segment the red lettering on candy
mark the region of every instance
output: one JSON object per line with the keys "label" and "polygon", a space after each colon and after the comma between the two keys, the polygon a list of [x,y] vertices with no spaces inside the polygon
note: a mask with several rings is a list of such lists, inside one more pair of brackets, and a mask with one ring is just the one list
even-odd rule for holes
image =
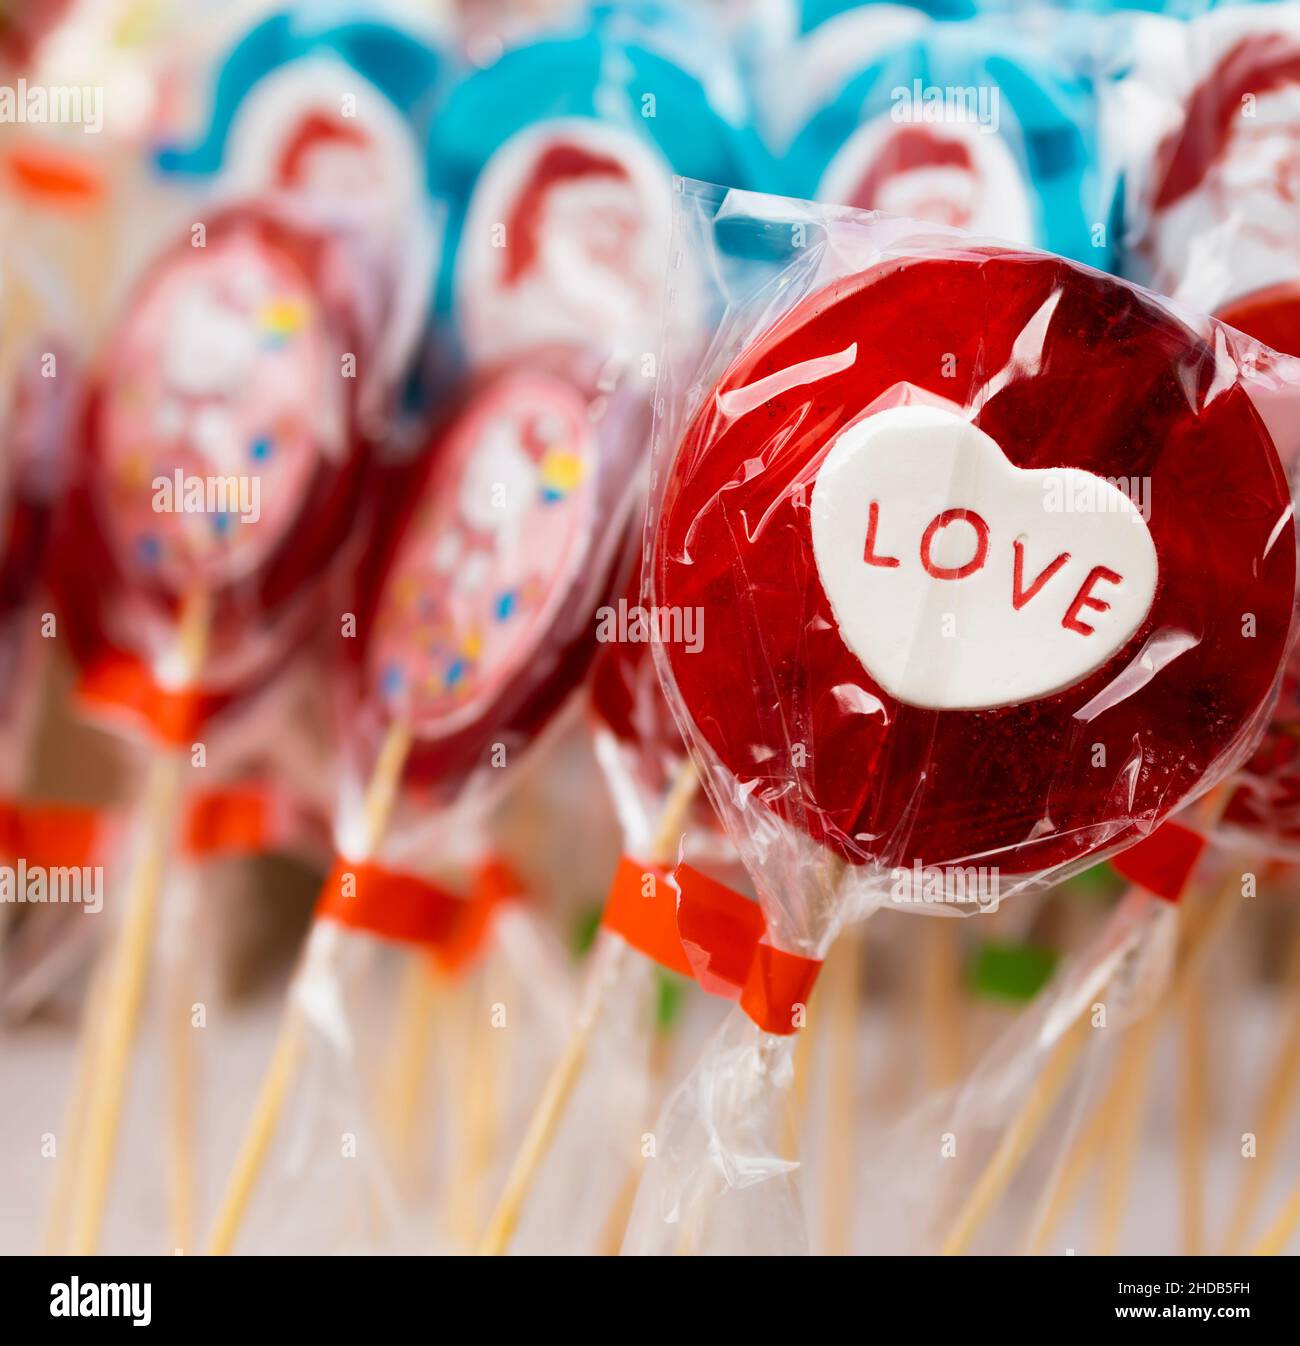
{"label": "red lettering on candy", "polygon": [[1017,538],[1013,543],[1014,556],[1012,598],[1013,609],[1019,611],[1030,601],[1070,558],[1070,553],[1061,553],[1042,571],[1026,590],[1024,586],[1024,549],[1021,541]]}
{"label": "red lettering on candy", "polygon": [[[984,563],[987,556],[989,540],[989,527],[982,517],[970,510],[959,508],[945,511],[934,518],[927,527],[922,537],[920,547],[920,557],[923,568],[933,578],[949,580],[962,579],[977,571]],[[942,567],[935,564],[930,554],[934,538],[938,531],[954,522],[967,522],[976,532],[976,549],[971,559],[960,567]]]}
{"label": "red lettering on candy", "polygon": [[1081,586],[1062,620],[1062,627],[1086,636],[1094,633],[1095,628],[1087,625],[1078,619],[1080,611],[1086,607],[1099,611],[1108,611],[1111,605],[1105,601],[1093,596],[1090,591],[1095,584],[1102,581],[1117,584],[1122,583],[1122,576],[1104,566],[1098,565],[1091,570]]}
{"label": "red lettering on candy", "polygon": [[869,507],[868,521],[864,554],[864,561],[868,564],[888,568],[897,567],[900,563],[898,558],[876,555],[874,551],[876,534],[879,518],[879,502],[871,501]]}

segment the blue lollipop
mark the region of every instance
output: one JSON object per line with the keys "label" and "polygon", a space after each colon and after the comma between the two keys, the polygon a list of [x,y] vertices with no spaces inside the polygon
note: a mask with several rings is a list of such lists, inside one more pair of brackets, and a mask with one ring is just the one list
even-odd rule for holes
{"label": "blue lollipop", "polygon": [[489,66],[469,72],[451,92],[433,128],[429,173],[437,191],[455,204],[439,291],[439,312],[454,315],[471,360],[489,359],[550,341],[582,341],[600,348],[654,349],[671,214],[672,173],[743,187],[769,186],[769,166],[750,123],[745,91],[717,35],[681,9],[648,3],[596,6],[578,26],[548,30],[533,41],[508,49]]}
{"label": "blue lollipop", "polygon": [[1108,264],[1107,232],[1096,227],[1107,219],[1096,163],[1095,97],[1087,74],[1029,36],[976,20],[955,24],[924,22],[902,36],[866,21],[867,11],[828,20],[804,41],[790,77],[805,100],[787,120],[795,123],[784,162],[789,193],[962,227],[976,233],[1041,247],[1102,268]]}

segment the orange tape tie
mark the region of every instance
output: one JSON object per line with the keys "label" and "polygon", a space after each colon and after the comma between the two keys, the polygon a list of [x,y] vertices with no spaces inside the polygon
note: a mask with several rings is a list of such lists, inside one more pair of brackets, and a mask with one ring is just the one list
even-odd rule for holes
{"label": "orange tape tie", "polygon": [[494,912],[501,903],[520,898],[525,888],[504,860],[490,859],[477,870],[469,895],[464,898],[425,878],[391,871],[372,863],[353,863],[337,857],[318,899],[316,918],[334,921],[346,927],[395,942],[427,946],[443,970],[451,974],[465,969],[483,949]]}
{"label": "orange tape tie", "polygon": [[85,806],[49,804],[26,805],[9,801],[0,801],[0,854],[25,859],[28,863],[48,868],[67,866],[81,867],[95,863],[102,853],[107,814],[102,810]]}
{"label": "orange tape tie", "polygon": [[819,961],[787,953],[765,942],[767,926],[760,905],[688,865],[680,865],[669,878],[668,871],[621,858],[610,887],[602,923],[636,949],[665,968],[695,980],[707,993],[737,1001],[759,1028],[776,1035],[792,1035],[802,1024],[801,1007],[805,1005],[821,966]]}
{"label": "orange tape tie", "polygon": [[339,857],[323,884],[315,914],[318,919],[331,920],[343,926],[395,942],[437,946],[448,938],[464,904],[463,900],[425,879],[389,871],[375,864],[351,862]]}
{"label": "orange tape tie", "polygon": [[77,695],[88,707],[112,714],[125,714],[169,747],[189,747],[216,705],[215,699],[195,692],[171,692],[159,687],[142,661],[124,652],[107,652],[84,670],[77,686]]}

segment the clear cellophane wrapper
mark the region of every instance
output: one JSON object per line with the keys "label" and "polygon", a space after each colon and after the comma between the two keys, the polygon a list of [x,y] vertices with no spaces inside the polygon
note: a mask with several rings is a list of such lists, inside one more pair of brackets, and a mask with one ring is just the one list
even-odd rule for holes
{"label": "clear cellophane wrapper", "polygon": [[[332,919],[315,920],[291,986],[289,1013],[301,1016],[305,1029],[304,1068],[264,1184],[279,1200],[261,1193],[247,1223],[253,1241],[276,1238],[276,1228],[305,1226],[333,1250],[472,1251],[550,1062],[559,1051],[575,1010],[574,970],[542,916],[526,860],[489,822],[498,794],[481,783],[459,802],[429,811],[417,793],[401,803],[375,861],[389,872],[420,879],[469,908],[486,864],[505,864],[520,887],[493,906],[473,948],[451,960],[446,946],[386,938]],[[349,1183],[357,1200],[324,1224],[317,1205],[317,1187]],[[367,1137],[364,1164],[342,1165],[337,1135],[344,1119],[346,1134]],[[529,775],[549,768],[550,734],[530,749]],[[424,976],[424,993],[411,1000],[412,980]],[[338,835],[343,835],[350,806],[344,804]],[[513,780],[512,788],[528,790],[528,781]]]}
{"label": "clear cellophane wrapper", "polygon": [[1062,1250],[1060,1213],[1051,1212],[1051,1226],[1043,1230],[1055,1183],[1116,1065],[1120,1047],[1134,1026],[1157,1007],[1168,990],[1177,941],[1177,907],[1135,888],[1122,898],[1097,933],[1076,954],[1067,958],[1047,987],[984,1049],[975,1065],[950,1089],[932,1092],[900,1116],[865,1119],[859,1190],[865,1194],[854,1221],[854,1252],[925,1255],[939,1251],[966,1201],[1071,1032],[1087,1032],[1087,1042],[1016,1164],[1013,1177],[977,1231],[968,1252],[1005,1254]]}
{"label": "clear cellophane wrapper", "polygon": [[[373,863],[388,873],[422,880],[467,903],[485,863],[498,857],[493,824],[504,800],[543,767],[548,743],[560,735],[593,654],[595,611],[613,595],[634,497],[634,472],[645,442],[644,398],[625,371],[588,353],[551,349],[479,374],[453,403],[427,462],[383,496],[374,528],[375,553],[362,568],[355,610],[361,638],[345,659],[337,687],[343,733],[334,841],[339,862]],[[522,1109],[542,1085],[536,1071],[554,1056],[573,1008],[570,968],[528,901],[508,901],[493,909],[490,930],[472,963],[453,978],[438,978],[439,1022],[433,1025],[445,1083],[400,1160],[415,1161],[423,1173],[404,1190],[441,1207],[438,1228],[450,1247],[472,1247]],[[347,1064],[336,1073],[355,1088],[354,1072],[388,1051],[409,1022],[410,1005],[390,1010],[385,1051],[355,1053],[316,1004],[384,1004],[393,968],[424,956],[417,946],[378,955],[371,932],[317,919],[290,995],[316,1043]],[[497,481],[515,482],[519,459],[501,450],[513,416],[556,408],[591,427],[574,447],[575,477],[554,479],[555,455],[543,458],[541,488],[562,501],[571,479],[588,493],[582,511],[569,513],[567,547],[543,556],[536,537],[522,547],[512,527],[532,496],[511,497],[512,509],[491,509]],[[482,571],[497,566],[495,588],[517,592],[534,629],[509,644],[491,632],[476,653],[442,659],[456,639],[427,639],[431,610],[449,624],[474,614],[471,560]],[[396,731],[410,740],[400,771],[398,808],[377,839],[369,806],[375,779]],[[432,576],[421,571],[435,551],[450,548],[460,561]],[[372,969],[341,992],[347,969],[362,960]],[[509,1055],[518,1057],[503,1074],[493,1064]],[[520,663],[517,650],[526,637],[531,657]],[[502,624],[518,610],[495,609]]]}
{"label": "clear cellophane wrapper", "polygon": [[[714,282],[714,336],[706,351],[665,349],[657,395],[648,601],[671,613],[676,603],[699,602],[715,658],[696,672],[670,644],[655,645],[655,656],[704,783],[750,873],[776,949],[820,960],[842,927],[884,904],[942,917],[981,911],[988,895],[954,897],[950,874],[986,866],[995,876],[992,905],[1044,889],[1152,832],[1170,813],[1224,779],[1253,748],[1276,694],[1294,608],[1295,548],[1284,462],[1294,459],[1297,365],[1225,326],[1075,264],[902,219],[679,182],[668,296],[682,267]],[[891,676],[912,698],[893,699],[853,656],[827,600],[800,516],[823,464],[817,447],[884,410],[943,405],[956,418],[995,429],[1004,452],[1026,431],[1043,450],[1020,446],[1007,456],[1034,469],[1084,461],[1093,475],[1142,474],[1156,497],[1151,516],[1163,586],[1113,655],[1047,701],[1061,716],[1056,730],[1040,741],[1043,690],[966,702],[997,707],[977,715],[930,710],[953,693],[923,686],[939,658],[914,625],[895,641]],[[807,1246],[789,1159],[777,1144],[794,1043],[734,1012],[668,1105],[628,1235],[627,1251],[801,1251]],[[1212,571],[1189,543],[1196,526],[1161,511],[1160,496],[1187,509],[1189,488],[1225,492],[1233,481],[1233,505],[1201,516],[1219,547],[1231,509],[1252,518],[1252,541]],[[1264,639],[1244,648],[1249,668],[1217,659],[1205,627],[1255,611]],[[1205,449],[1223,414],[1242,417],[1256,448],[1251,465]],[[1127,364],[1122,406],[1089,387],[1083,350]],[[836,305],[886,278],[899,289],[868,291],[877,305],[831,326]],[[1162,390],[1164,424],[1144,425],[1140,399]],[[863,726],[902,718],[885,748]],[[1096,454],[1067,427],[1087,425],[1096,409]],[[1098,768],[1081,764],[1095,739],[1111,743]],[[1203,696],[1224,698],[1208,740]],[[1175,452],[1191,439],[1197,468],[1179,467]],[[931,869],[941,874],[937,902],[921,893]],[[934,326],[909,311],[936,302]],[[905,288],[929,269],[941,285]],[[1036,271],[1036,302],[1017,290]],[[948,351],[958,375],[940,373]]]}

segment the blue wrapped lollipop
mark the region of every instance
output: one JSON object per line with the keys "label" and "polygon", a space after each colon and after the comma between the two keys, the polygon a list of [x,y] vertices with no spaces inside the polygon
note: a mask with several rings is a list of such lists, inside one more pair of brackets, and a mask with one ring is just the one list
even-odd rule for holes
{"label": "blue wrapped lollipop", "polygon": [[576,342],[595,348],[636,352],[655,350],[671,216],[671,175],[675,173],[741,187],[770,186],[767,160],[750,123],[745,91],[719,35],[682,9],[653,4],[597,5],[575,26],[548,30],[465,77],[448,97],[433,130],[429,170],[438,192],[456,204],[440,288],[440,312],[453,315],[470,361],[493,360],[550,342]]}
{"label": "blue wrapped lollipop", "polygon": [[778,143],[786,145],[784,188],[790,194],[922,219],[1049,250],[1101,268],[1108,266],[1108,231],[1096,227],[1108,219],[1096,165],[1095,97],[1084,63],[1071,61],[1045,41],[994,22],[933,23],[893,6],[857,10],[826,21],[804,39],[772,82],[773,97],[785,92],[775,131]]}

